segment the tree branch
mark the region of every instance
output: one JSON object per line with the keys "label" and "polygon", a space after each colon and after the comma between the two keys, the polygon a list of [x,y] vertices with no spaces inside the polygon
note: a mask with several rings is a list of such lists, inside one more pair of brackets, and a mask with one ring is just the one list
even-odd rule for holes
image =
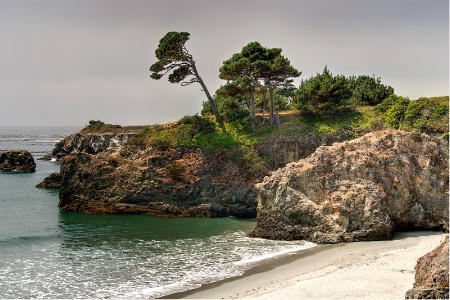
{"label": "tree branch", "polygon": [[197,80],[198,79],[194,77],[192,78],[188,81],[181,82],[181,86],[186,86],[196,82],[200,82]]}

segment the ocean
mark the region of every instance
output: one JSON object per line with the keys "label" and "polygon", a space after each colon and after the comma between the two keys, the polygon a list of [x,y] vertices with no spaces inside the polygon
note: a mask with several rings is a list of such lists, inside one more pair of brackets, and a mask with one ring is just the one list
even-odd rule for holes
{"label": "ocean", "polygon": [[145,215],[90,215],[63,211],[58,208],[58,191],[38,189],[34,187],[51,173],[60,171],[56,162],[36,160],[52,151],[56,142],[81,129],[74,127],[0,127],[0,151],[16,149],[28,150],[34,157],[37,165],[35,173],[12,173],[0,172],[0,298],[154,298],[195,288],[204,284],[239,275],[259,261],[273,257],[293,253],[316,245],[301,241],[273,241],[247,237],[247,233],[253,229],[256,223],[254,219],[218,218],[164,218]]}

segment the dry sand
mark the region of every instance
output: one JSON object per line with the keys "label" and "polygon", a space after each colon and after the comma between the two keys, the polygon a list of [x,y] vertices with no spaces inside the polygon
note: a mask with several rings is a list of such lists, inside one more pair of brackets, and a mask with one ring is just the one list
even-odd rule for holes
{"label": "dry sand", "polygon": [[392,241],[383,241],[362,242],[333,245],[322,245],[282,258],[264,262],[239,277],[229,279],[219,282],[205,285],[197,289],[172,295],[166,298],[216,299],[245,298],[272,299],[403,299],[407,290],[413,287],[415,272],[414,268],[418,258],[437,247],[443,241],[445,234],[438,232],[423,231],[414,232],[397,233]]}

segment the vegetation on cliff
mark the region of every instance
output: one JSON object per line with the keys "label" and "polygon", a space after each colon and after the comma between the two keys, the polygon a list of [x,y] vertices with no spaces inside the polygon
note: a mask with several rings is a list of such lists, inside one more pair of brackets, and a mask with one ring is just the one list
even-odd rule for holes
{"label": "vegetation on cliff", "polygon": [[[297,89],[292,83],[294,78],[301,74],[282,53],[282,48],[266,48],[256,41],[248,43],[242,50],[223,62],[219,70],[219,77],[227,82],[211,96],[196,68],[195,62],[185,45],[191,35],[186,32],[168,32],[160,41],[155,53],[157,60],[150,68],[152,79],[159,79],[167,74],[170,82],[185,85],[200,83],[208,101],[203,103],[202,116],[212,122],[217,121],[222,131],[214,129],[212,124],[207,124],[198,117],[194,119],[185,118],[176,123],[173,128],[165,128],[164,132],[159,125],[149,129],[140,137],[146,136],[145,144],[173,146],[203,147],[211,151],[217,151],[223,149],[250,148],[271,135],[283,135],[290,132],[301,132],[312,129],[316,139],[322,143],[356,137],[375,129],[392,128],[423,132],[443,133],[448,132],[448,97],[422,98],[415,101],[395,95],[393,87],[383,84],[380,77],[364,75],[356,76],[333,75],[326,65],[323,72],[302,81]],[[206,126],[204,131],[195,130],[195,126]],[[283,111],[290,111],[285,118],[279,115]],[[267,123],[265,111],[270,111]]]}
{"label": "vegetation on cliff", "polygon": [[90,120],[88,125],[87,125],[80,131],[83,133],[101,133],[112,132],[121,131],[122,127],[119,125],[107,124],[99,120]]}

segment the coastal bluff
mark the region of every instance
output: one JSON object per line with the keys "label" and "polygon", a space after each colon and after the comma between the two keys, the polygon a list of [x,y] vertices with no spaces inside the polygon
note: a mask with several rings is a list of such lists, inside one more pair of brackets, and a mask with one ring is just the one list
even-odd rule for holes
{"label": "coastal bluff", "polygon": [[[74,150],[59,159],[61,182],[59,206],[65,210],[97,214],[149,214],[168,217],[187,216],[221,217],[228,216],[247,218],[256,216],[257,202],[253,187],[258,180],[251,176],[245,168],[224,153],[212,153],[200,148],[172,147],[154,147],[146,145],[138,138],[130,138],[118,147],[112,147],[96,153]],[[70,144],[69,138],[66,142]]]}
{"label": "coastal bluff", "polygon": [[439,138],[433,138],[424,134],[389,129],[369,133],[357,139],[318,148],[312,155],[273,172],[271,176],[265,177],[262,183],[255,184],[258,197],[257,226],[250,236],[286,240],[306,240],[318,243],[332,243],[390,239],[396,231],[402,231],[428,229],[441,229],[448,231],[449,182],[448,165],[448,142]]}

